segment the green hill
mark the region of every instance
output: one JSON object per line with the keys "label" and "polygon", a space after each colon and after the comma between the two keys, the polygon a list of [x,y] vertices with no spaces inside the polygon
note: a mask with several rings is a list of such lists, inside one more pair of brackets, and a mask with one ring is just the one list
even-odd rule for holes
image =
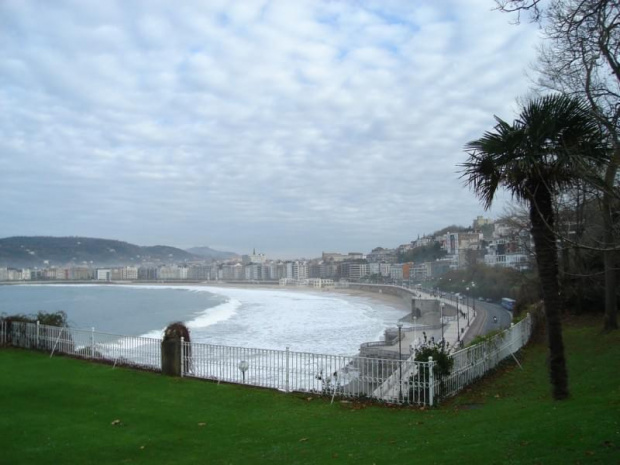
{"label": "green hill", "polygon": [[139,265],[145,263],[179,263],[201,259],[195,255],[175,247],[163,246],[144,247],[120,241],[104,239],[79,237],[63,237],[31,236],[29,237],[11,237],[0,239],[0,266],[9,267],[34,267],[80,265],[111,266],[130,265]]}

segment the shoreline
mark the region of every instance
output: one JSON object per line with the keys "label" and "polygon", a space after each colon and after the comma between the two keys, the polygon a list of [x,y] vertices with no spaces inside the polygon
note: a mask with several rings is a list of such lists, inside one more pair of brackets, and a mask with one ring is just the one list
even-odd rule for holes
{"label": "shoreline", "polygon": [[[394,328],[410,314],[410,310],[401,297],[391,294],[374,292],[350,288],[317,288],[302,286],[282,286],[275,284],[257,284],[237,282],[233,283],[223,282],[144,282],[126,281],[122,282],[70,281],[32,281],[28,282],[3,283],[1,285],[8,284],[8,286],[68,286],[125,287],[158,287],[165,288],[186,287],[201,288],[208,292],[211,287],[213,294],[217,295],[216,288],[262,291],[277,291],[340,298],[347,299],[347,297],[365,299],[368,305],[378,304],[403,313],[389,324]],[[378,341],[374,340],[363,340],[359,342],[359,349],[365,343]]]}
{"label": "shoreline", "polygon": [[107,281],[103,282],[91,281],[20,281],[16,282],[1,282],[0,286],[29,285],[54,285],[127,286],[159,286],[163,287],[188,286],[194,286],[206,288],[212,287],[219,288],[233,288],[247,290],[277,290],[313,294],[319,294],[346,295],[354,297],[365,297],[372,301],[386,305],[404,312],[409,312],[410,308],[404,303],[400,297],[389,294],[365,291],[364,290],[348,288],[337,288],[333,287],[317,289],[312,287],[300,286],[282,286],[270,283],[264,284],[255,284],[238,282],[232,283],[227,282],[203,281],[164,282],[156,281],[119,281],[111,282]]}

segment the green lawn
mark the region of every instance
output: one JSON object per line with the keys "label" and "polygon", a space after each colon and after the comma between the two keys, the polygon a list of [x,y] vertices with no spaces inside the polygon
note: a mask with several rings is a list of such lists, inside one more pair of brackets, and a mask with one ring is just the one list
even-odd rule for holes
{"label": "green lawn", "polygon": [[572,396],[569,401],[555,402],[550,399],[543,344],[532,346],[519,355],[525,370],[510,365],[456,399],[436,409],[417,410],[335,402],[332,406],[327,399],[183,379],[171,379],[155,374],[118,368],[12,349],[0,350],[0,464],[245,464],[267,463],[450,464],[533,464],[620,463],[620,333],[600,335],[597,327],[583,321],[573,321],[566,329]]}

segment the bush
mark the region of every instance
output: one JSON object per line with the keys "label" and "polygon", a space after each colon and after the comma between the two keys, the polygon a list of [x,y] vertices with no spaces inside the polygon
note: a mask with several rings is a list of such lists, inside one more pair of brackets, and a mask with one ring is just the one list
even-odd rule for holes
{"label": "bush", "polygon": [[60,327],[68,327],[68,317],[64,311],[51,312],[51,313],[39,311],[36,315],[31,314],[29,315],[20,314],[10,315],[3,314],[1,319],[8,322],[35,323],[39,321],[41,325],[55,326]]}
{"label": "bush", "polygon": [[[21,314],[9,315],[3,314],[1,319],[6,323],[6,343],[10,345],[15,344],[21,347],[40,349],[44,348],[43,342],[48,335],[48,330],[44,326],[50,326],[66,328],[69,326],[67,316],[64,311],[60,311],[49,313],[40,311],[35,315],[27,315]],[[36,324],[37,320],[43,326],[40,330],[38,344],[31,332],[27,331],[27,324]],[[67,334],[71,345],[73,344],[70,334]]]}
{"label": "bush", "polygon": [[191,346],[187,346],[186,357],[184,360],[181,339],[185,342],[190,342],[190,336],[189,329],[181,322],[175,322],[166,327],[161,345],[162,365],[162,373],[171,376],[182,376],[181,367],[183,367],[183,371],[187,373],[191,370]]}
{"label": "bush", "polygon": [[[437,344],[427,344],[416,351],[415,362],[428,362],[430,356],[435,363],[433,367],[434,387],[434,395],[436,400],[441,399],[444,395],[444,379],[451,374],[454,363],[453,359],[441,345]],[[428,365],[419,365],[417,374],[409,379],[410,385],[409,397],[411,402],[428,402],[429,396],[429,383],[430,376]]]}

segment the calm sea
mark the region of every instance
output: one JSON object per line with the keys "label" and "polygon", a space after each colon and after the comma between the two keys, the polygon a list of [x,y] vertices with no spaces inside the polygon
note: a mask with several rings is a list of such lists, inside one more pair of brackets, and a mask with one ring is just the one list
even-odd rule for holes
{"label": "calm sea", "polygon": [[385,328],[392,326],[406,312],[364,297],[273,289],[254,289],[220,288],[199,286],[95,285],[0,285],[0,313],[8,314],[65,311],[73,328],[94,328],[99,331],[125,335],[142,335],[160,338],[166,325],[174,321],[183,321],[190,327],[192,341],[232,346],[280,349],[288,347],[292,350],[318,353],[350,355],[356,353],[360,343],[380,339]]}

